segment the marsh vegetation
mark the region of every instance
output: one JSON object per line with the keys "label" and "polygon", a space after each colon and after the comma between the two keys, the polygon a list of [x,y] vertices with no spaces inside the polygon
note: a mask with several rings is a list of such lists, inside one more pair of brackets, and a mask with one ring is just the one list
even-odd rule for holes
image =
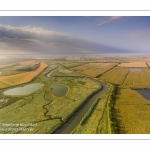
{"label": "marsh vegetation", "polygon": [[[63,60],[63,59],[54,60],[46,59],[26,59],[28,60],[19,59],[14,61],[10,60],[0,65],[0,123],[10,124],[21,123],[27,124],[28,123],[35,124],[33,130],[30,130],[31,125],[27,125],[26,130],[1,130],[0,133],[55,133],[72,118],[76,116],[78,111],[87,103],[90,98],[94,96],[94,100],[84,114],[78,116],[82,116],[78,123],[73,128],[71,133],[78,134],[88,134],[133,133],[149,133],[150,129],[149,126],[149,108],[150,104],[149,97],[149,93],[145,93],[150,90],[150,73],[149,62],[143,61],[134,58],[130,59],[125,57],[123,58],[107,59],[107,61],[102,60],[88,61]],[[100,82],[108,86],[108,90],[96,97],[95,98],[96,93],[102,91],[102,86],[98,83]],[[1,124],[0,129],[4,128],[3,124]]]}

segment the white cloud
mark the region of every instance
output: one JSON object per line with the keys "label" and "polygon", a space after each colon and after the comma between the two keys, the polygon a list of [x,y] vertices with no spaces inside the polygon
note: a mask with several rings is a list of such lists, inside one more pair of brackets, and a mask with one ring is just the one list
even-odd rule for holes
{"label": "white cloud", "polygon": [[98,26],[108,23],[118,20],[124,18],[124,16],[111,16],[109,17],[102,17],[105,19],[100,20],[98,24],[96,25]]}

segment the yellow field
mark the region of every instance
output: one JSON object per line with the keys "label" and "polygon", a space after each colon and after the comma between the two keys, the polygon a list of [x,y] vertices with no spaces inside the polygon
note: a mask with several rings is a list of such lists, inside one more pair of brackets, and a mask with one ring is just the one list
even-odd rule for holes
{"label": "yellow field", "polygon": [[150,133],[150,117],[149,119],[150,113],[150,101],[149,101],[145,99],[139,94],[135,91],[130,89],[120,89],[118,92],[118,93],[115,106],[115,110],[117,117],[117,121],[118,119],[120,133],[135,134],[143,134]]}
{"label": "yellow field", "polygon": [[[71,70],[76,71],[80,70],[81,72],[82,73],[89,76],[94,77],[95,77],[105,72],[110,69],[116,65],[118,64],[116,63],[90,63],[80,66],[72,68]],[[102,69],[100,70],[97,69]]]}
{"label": "yellow field", "polygon": [[5,88],[11,86],[22,84],[30,81],[44,70],[48,65],[44,63],[41,63],[38,69],[34,70],[34,71],[22,73],[8,76],[1,76],[0,79],[0,88]]}
{"label": "yellow field", "polygon": [[[104,81],[107,82],[114,83],[120,85],[122,87],[127,88],[131,87],[129,88],[150,88],[150,69],[148,67],[146,68],[147,67],[137,68],[141,70],[141,72],[137,72],[135,71],[136,72],[132,71],[134,72],[127,70],[130,68],[124,67],[116,67],[111,70],[105,73],[101,76],[100,75],[99,79]],[[137,69],[136,67],[135,69]]]}
{"label": "yellow field", "polygon": [[14,65],[15,64],[2,64],[1,66],[0,64],[0,69]]}
{"label": "yellow field", "polygon": [[147,65],[150,67],[150,63],[148,61]]}
{"label": "yellow field", "polygon": [[122,84],[127,74],[128,73],[127,68],[121,67],[116,67],[111,70],[107,72],[98,78],[100,79],[107,82],[118,84]]}
{"label": "yellow field", "polygon": [[148,68],[139,68],[143,71],[141,72],[129,72],[123,84],[122,85],[123,87],[138,88],[150,88],[150,69]]}
{"label": "yellow field", "polygon": [[124,67],[147,67],[146,63],[144,62],[131,62],[127,63],[122,63],[117,66]]}
{"label": "yellow field", "polygon": [[38,64],[39,62],[35,60],[30,60],[28,61],[20,62],[19,65],[25,66]]}

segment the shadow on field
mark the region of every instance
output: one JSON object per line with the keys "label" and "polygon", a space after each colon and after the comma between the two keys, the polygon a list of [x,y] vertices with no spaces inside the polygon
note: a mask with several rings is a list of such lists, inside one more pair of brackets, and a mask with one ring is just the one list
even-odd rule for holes
{"label": "shadow on field", "polygon": [[116,119],[118,124],[119,130],[119,134],[126,134],[127,132],[122,122],[121,117],[122,119],[121,114],[119,109],[115,109]]}

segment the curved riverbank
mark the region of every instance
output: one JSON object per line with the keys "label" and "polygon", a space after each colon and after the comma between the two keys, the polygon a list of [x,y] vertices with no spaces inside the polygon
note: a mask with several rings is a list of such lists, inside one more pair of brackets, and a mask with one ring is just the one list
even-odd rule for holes
{"label": "curved riverbank", "polygon": [[[88,77],[83,77],[89,80],[91,80],[99,84],[101,84],[99,85],[103,87],[95,93],[92,94],[94,95],[91,95],[87,101],[83,104],[81,108],[79,108],[71,118],[60,127],[55,132],[54,130],[53,134],[69,134],[73,132],[76,127],[77,127],[84,116],[88,111],[91,106],[98,97],[102,94],[108,90],[108,85],[105,84],[96,79],[95,79]],[[51,77],[51,75],[54,71],[60,67],[61,66],[59,66],[55,68],[47,74],[47,77]]]}
{"label": "curved riverbank", "polygon": [[104,84],[103,83],[98,81],[99,80],[90,79],[92,80],[100,84],[101,84],[102,88],[102,89],[97,92],[87,100],[84,104],[72,117],[57,130],[53,133],[56,134],[69,134],[73,132],[75,128],[79,125],[80,122],[91,106],[98,97],[102,94],[108,90],[108,85]]}

